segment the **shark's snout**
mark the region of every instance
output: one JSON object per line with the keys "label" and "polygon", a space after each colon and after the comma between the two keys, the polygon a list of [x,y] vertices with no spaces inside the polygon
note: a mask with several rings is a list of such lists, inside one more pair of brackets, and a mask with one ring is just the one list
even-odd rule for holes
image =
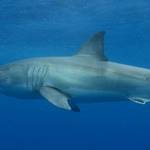
{"label": "shark's snout", "polygon": [[0,68],[0,86],[5,85],[9,83],[9,78],[6,70]]}

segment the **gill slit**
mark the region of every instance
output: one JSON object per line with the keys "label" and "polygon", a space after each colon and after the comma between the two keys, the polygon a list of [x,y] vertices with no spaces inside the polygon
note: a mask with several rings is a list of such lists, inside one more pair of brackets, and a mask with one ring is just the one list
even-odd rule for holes
{"label": "gill slit", "polygon": [[36,82],[35,84],[37,89],[39,89],[40,85],[41,76],[40,78],[41,72],[41,67],[38,67],[37,69]]}
{"label": "gill slit", "polygon": [[37,67],[33,66],[32,73],[32,79],[31,77],[32,82],[31,80],[32,86],[32,91],[34,89],[35,83],[35,74],[36,68]]}

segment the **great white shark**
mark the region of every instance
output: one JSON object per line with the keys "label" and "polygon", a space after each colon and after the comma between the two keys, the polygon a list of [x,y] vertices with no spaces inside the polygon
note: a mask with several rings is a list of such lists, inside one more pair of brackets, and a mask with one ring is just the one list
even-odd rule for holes
{"label": "great white shark", "polygon": [[[98,98],[97,102],[111,101],[111,98],[116,101],[120,101],[120,99],[134,102],[140,104],[145,104],[150,101],[150,70],[148,69],[120,64],[112,62],[105,56],[104,51],[104,32],[98,32],[81,47],[79,51],[75,55],[67,57],[54,57],[32,58],[23,60],[19,60],[8,64],[0,65],[0,90],[3,94],[14,97],[27,99],[43,97],[44,98],[54,105],[60,108],[67,109],[65,110],[79,111],[78,103],[87,103],[86,99],[88,98],[90,103],[95,102],[94,97]],[[105,99],[106,96],[109,99]]]}

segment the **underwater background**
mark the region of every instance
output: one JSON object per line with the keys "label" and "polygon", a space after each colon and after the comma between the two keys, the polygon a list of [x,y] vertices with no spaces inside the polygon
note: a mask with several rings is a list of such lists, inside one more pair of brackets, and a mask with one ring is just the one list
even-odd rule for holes
{"label": "underwater background", "polygon": [[[105,48],[107,56],[109,60],[121,63],[143,67],[150,68],[150,0],[59,0],[0,0],[0,63],[2,64],[21,59],[30,57],[49,56],[63,56],[75,54],[82,44],[94,34],[99,31],[105,31]],[[45,100],[26,100],[16,99],[12,97],[7,97],[1,94],[0,97],[0,150],[77,150],[129,150],[133,149],[140,150],[150,150],[150,104],[144,105],[140,105],[130,102],[117,102],[90,104],[80,105],[81,113],[76,113],[62,110],[55,107],[50,104]]]}

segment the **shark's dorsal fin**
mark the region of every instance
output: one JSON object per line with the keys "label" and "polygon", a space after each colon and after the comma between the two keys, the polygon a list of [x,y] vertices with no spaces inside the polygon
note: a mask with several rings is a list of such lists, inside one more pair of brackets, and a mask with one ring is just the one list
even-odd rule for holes
{"label": "shark's dorsal fin", "polygon": [[88,56],[89,59],[89,57],[91,58],[98,59],[102,61],[106,61],[108,60],[104,53],[104,36],[105,32],[99,32],[97,33],[87,42],[83,45],[79,51],[76,56],[82,56],[80,57]]}

